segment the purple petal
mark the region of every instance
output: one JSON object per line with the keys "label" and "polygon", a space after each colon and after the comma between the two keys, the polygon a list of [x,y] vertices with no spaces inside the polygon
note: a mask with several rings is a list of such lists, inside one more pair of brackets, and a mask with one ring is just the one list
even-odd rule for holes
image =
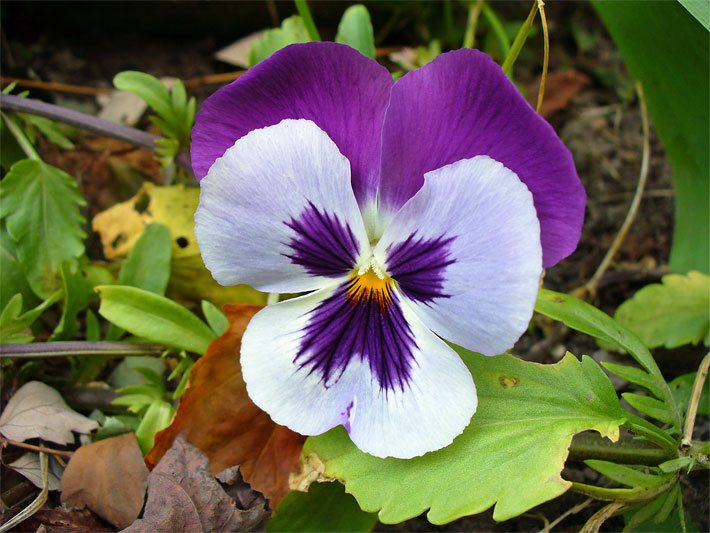
{"label": "purple petal", "polygon": [[463,49],[442,55],[426,66],[405,76],[394,85],[384,124],[380,197],[383,205],[393,211],[402,206],[422,186],[425,173],[463,159],[485,154],[502,163],[516,174],[532,192],[541,228],[544,265],[551,266],[570,254],[576,247],[580,236],[586,198],[571,156],[550,125],[533,110],[497,65],[486,55],[475,50]]}
{"label": "purple petal", "polygon": [[219,90],[204,102],[197,116],[193,131],[191,153],[193,168],[198,179],[204,177],[213,163],[238,139],[255,129],[279,123],[283,119],[308,118],[325,131],[351,163],[353,189],[361,205],[373,197],[376,191],[380,156],[382,123],[393,79],[386,69],[348,46],[332,43],[320,42],[290,45],[254,67],[235,81]]}

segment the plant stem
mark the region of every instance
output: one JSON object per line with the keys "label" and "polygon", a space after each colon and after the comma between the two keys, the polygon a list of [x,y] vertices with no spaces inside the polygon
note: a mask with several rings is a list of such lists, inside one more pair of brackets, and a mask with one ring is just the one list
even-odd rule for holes
{"label": "plant stem", "polygon": [[477,0],[469,4],[467,22],[466,30],[463,41],[463,48],[474,48],[475,42],[475,35],[478,21],[483,5],[484,0]]}
{"label": "plant stem", "polygon": [[610,461],[622,464],[633,464],[655,466],[678,456],[674,451],[661,448],[653,444],[637,440],[630,437],[625,437],[614,443],[593,433],[583,433],[575,436],[570,447],[570,459],[578,460],[599,459]]}
{"label": "plant stem", "polygon": [[583,483],[573,482],[571,488],[572,490],[596,499],[608,501],[631,502],[641,502],[649,500],[663,493],[677,483],[677,476],[670,476],[662,483],[649,487],[621,488],[612,488],[600,487]]}
{"label": "plant stem", "polygon": [[10,445],[21,448],[33,451],[47,453],[53,455],[57,455],[71,458],[70,457],[74,454],[70,451],[56,450],[44,447],[16,441],[2,437],[0,437],[0,441],[4,442]]}
{"label": "plant stem", "polygon": [[549,32],[545,13],[543,0],[537,0],[537,4],[540,14],[542,27],[543,31],[544,45],[543,70],[538,95],[536,110],[539,113],[541,109],[543,101],[549,65]]}
{"label": "plant stem", "polygon": [[538,8],[537,0],[533,0],[532,8],[527,18],[523,23],[515,38],[510,50],[506,56],[502,66],[503,71],[510,75],[512,71],[512,68],[528,36],[529,32],[532,27]]}
{"label": "plant stem", "polygon": [[484,3],[482,7],[482,12],[494,33],[495,34],[501,48],[501,54],[504,58],[510,53],[510,42],[503,26],[500,20],[488,4]]}
{"label": "plant stem", "polygon": [[0,344],[0,357],[15,358],[40,358],[74,356],[109,356],[114,357],[137,356],[160,356],[165,348],[161,345],[152,343],[136,343],[103,341],[95,342],[73,341],[60,342],[35,343],[21,344]]}
{"label": "plant stem", "polygon": [[[110,122],[88,114],[68,109],[34,99],[21,97],[14,95],[0,95],[0,109],[27,113],[47,118],[93,132],[121,140],[155,153],[156,146],[154,142],[161,138],[138,129],[124,126]],[[187,154],[180,154],[176,159],[177,163],[185,169],[191,172],[191,166]]]}
{"label": "plant stem", "polygon": [[697,372],[690,398],[686,414],[686,418],[684,426],[683,437],[681,443],[681,448],[689,448],[692,443],[692,437],[697,413],[698,405],[702,390],[707,377],[710,366],[710,353],[707,353],[703,359]]}
{"label": "plant stem", "polygon": [[307,30],[310,38],[314,41],[320,41],[321,39],[318,31],[313,19],[309,8],[306,0],[294,0],[297,10],[302,19]]}
{"label": "plant stem", "polygon": [[8,129],[16,140],[28,158],[38,161],[41,160],[35,148],[21,129],[12,118],[3,113],[0,113]]}
{"label": "plant stem", "polygon": [[15,516],[0,526],[0,533],[4,533],[12,529],[34,514],[44,506],[48,498],[48,458],[46,454],[40,451],[40,460],[41,474],[43,486],[41,491],[32,503]]}

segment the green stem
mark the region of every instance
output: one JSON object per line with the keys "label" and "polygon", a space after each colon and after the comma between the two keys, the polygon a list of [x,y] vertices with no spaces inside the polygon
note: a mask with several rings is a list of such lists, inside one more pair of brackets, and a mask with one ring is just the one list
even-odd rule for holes
{"label": "green stem", "polygon": [[160,356],[164,350],[163,345],[148,343],[108,342],[104,341],[96,342],[68,341],[64,342],[33,343],[23,344],[0,344],[0,357],[15,358],[40,358],[74,356],[107,356],[114,357],[137,356]]}
{"label": "green stem", "polygon": [[309,8],[306,0],[294,0],[297,10],[302,19],[307,30],[310,38],[314,41],[319,41],[321,40],[320,36],[313,19]]}
{"label": "green stem", "polygon": [[654,444],[641,441],[629,437],[623,438],[615,443],[594,433],[583,433],[575,436],[570,447],[570,459],[577,460],[598,459],[610,461],[621,464],[632,464],[652,466],[656,466],[668,460],[678,457],[677,451],[660,448]]}
{"label": "green stem", "polygon": [[502,65],[502,69],[506,74],[510,74],[513,66],[528,36],[538,10],[538,5],[536,0],[534,0],[532,8],[527,18],[522,24]]}
{"label": "green stem", "polygon": [[37,151],[24,133],[11,117],[3,113],[0,113],[8,128],[28,158],[39,161],[41,159]]}
{"label": "green stem", "polygon": [[610,501],[615,501],[638,502],[647,501],[663,493],[677,483],[677,476],[670,476],[661,484],[651,487],[619,488],[613,488],[599,487],[577,482],[572,482],[571,489],[576,492],[601,500]]}
{"label": "green stem", "polygon": [[463,48],[473,48],[475,44],[475,35],[479,18],[484,2],[483,0],[477,0],[469,4],[467,22],[466,30],[463,42]]}
{"label": "green stem", "polygon": [[656,426],[628,411],[625,415],[627,419],[623,426],[634,434],[644,437],[650,441],[655,443],[666,450],[677,455],[678,449],[678,444],[671,436]]}
{"label": "green stem", "polygon": [[482,9],[483,14],[495,34],[501,48],[501,54],[503,57],[507,57],[510,51],[510,42],[506,32],[500,20],[495,13],[490,7],[489,5],[484,3]]}

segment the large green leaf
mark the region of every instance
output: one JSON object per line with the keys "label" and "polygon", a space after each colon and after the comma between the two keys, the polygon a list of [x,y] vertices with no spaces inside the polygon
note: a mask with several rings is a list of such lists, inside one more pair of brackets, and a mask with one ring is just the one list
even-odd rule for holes
{"label": "large green leaf", "polygon": [[710,149],[710,98],[710,77],[708,69],[710,62],[710,34],[701,22],[694,1],[680,3],[673,1],[651,2],[644,0],[609,1],[595,0],[593,3],[619,48],[632,75],[643,83],[650,116],[671,161],[674,177],[676,197],[676,218],[670,265],[673,270],[684,273],[692,269],[710,273]]}
{"label": "large green leaf", "polygon": [[710,276],[692,270],[686,275],[668,275],[663,277],[661,284],[651,284],[638,291],[633,297],[622,304],[616,312],[615,319],[638,335],[646,345],[652,348],[663,346],[673,348],[686,344],[703,342],[706,346],[710,345]]}
{"label": "large green leaf", "polygon": [[267,524],[267,532],[297,532],[301,533],[338,532],[370,532],[377,522],[377,515],[373,513],[367,513],[361,510],[353,496],[346,493],[342,484],[335,482],[333,483],[312,483],[307,493],[296,491],[291,492],[281,501],[274,515]]}
{"label": "large green leaf", "polygon": [[139,337],[175,348],[203,354],[212,340],[216,338],[215,334],[206,324],[184,307],[169,299],[138,288],[123,286],[100,286],[95,288],[101,298],[100,314],[109,321]]}
{"label": "large green leaf", "polygon": [[584,357],[581,362],[569,353],[556,365],[542,365],[523,361],[508,355],[486,357],[458,349],[474,378],[479,398],[478,409],[465,431],[448,447],[410,460],[376,458],[360,451],[353,445],[341,427],[320,436],[308,438],[303,455],[315,454],[324,464],[323,476],[342,480],[365,512],[379,512],[379,519],[386,523],[396,523],[416,516],[429,509],[428,519],[435,524],[443,524],[463,516],[481,512],[495,504],[494,516],[495,520],[507,520],[565,492],[571,484],[560,476],[573,435],[584,430],[595,430],[613,440],[619,437],[619,427],[626,420],[613,387],[599,366],[590,357]]}
{"label": "large green leaf", "polygon": [[373,28],[371,22],[370,14],[365,6],[361,4],[356,4],[346,9],[339,24],[337,34],[335,38],[336,42],[346,44],[356,49],[367,57],[374,58],[376,53]]}
{"label": "large green leaf", "polygon": [[37,160],[26,159],[15,163],[0,184],[0,218],[5,220],[7,230],[17,247],[17,257],[34,292],[42,298],[47,298],[61,287],[60,268],[65,261],[72,262],[84,253],[84,218],[79,210],[85,203],[73,178],[61,170]]}
{"label": "large green leaf", "polygon": [[249,58],[250,65],[253,66],[267,58],[280,49],[291,44],[311,41],[302,17],[295,15],[283,20],[281,27],[267,30],[262,38],[253,42],[250,49]]}

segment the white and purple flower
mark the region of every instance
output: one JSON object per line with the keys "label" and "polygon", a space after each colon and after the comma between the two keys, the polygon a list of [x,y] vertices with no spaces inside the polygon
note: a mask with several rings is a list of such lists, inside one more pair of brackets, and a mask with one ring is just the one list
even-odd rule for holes
{"label": "white and purple flower", "polygon": [[309,43],[286,47],[213,95],[203,105],[193,130],[192,159],[197,177],[202,179],[195,231],[204,261],[216,280],[224,285],[245,283],[268,292],[313,292],[265,308],[250,322],[242,341],[241,364],[250,397],[278,423],[310,436],[343,424],[358,448],[375,456],[409,458],[447,446],[467,426],[478,402],[471,373],[444,339],[489,356],[508,350],[526,328],[531,317],[543,266],[551,266],[575,250],[581,229],[586,198],[571,157],[550,126],[532,110],[498,66],[484,54],[473,50],[451,51],[395,83],[385,68],[348,47],[332,43]]}

